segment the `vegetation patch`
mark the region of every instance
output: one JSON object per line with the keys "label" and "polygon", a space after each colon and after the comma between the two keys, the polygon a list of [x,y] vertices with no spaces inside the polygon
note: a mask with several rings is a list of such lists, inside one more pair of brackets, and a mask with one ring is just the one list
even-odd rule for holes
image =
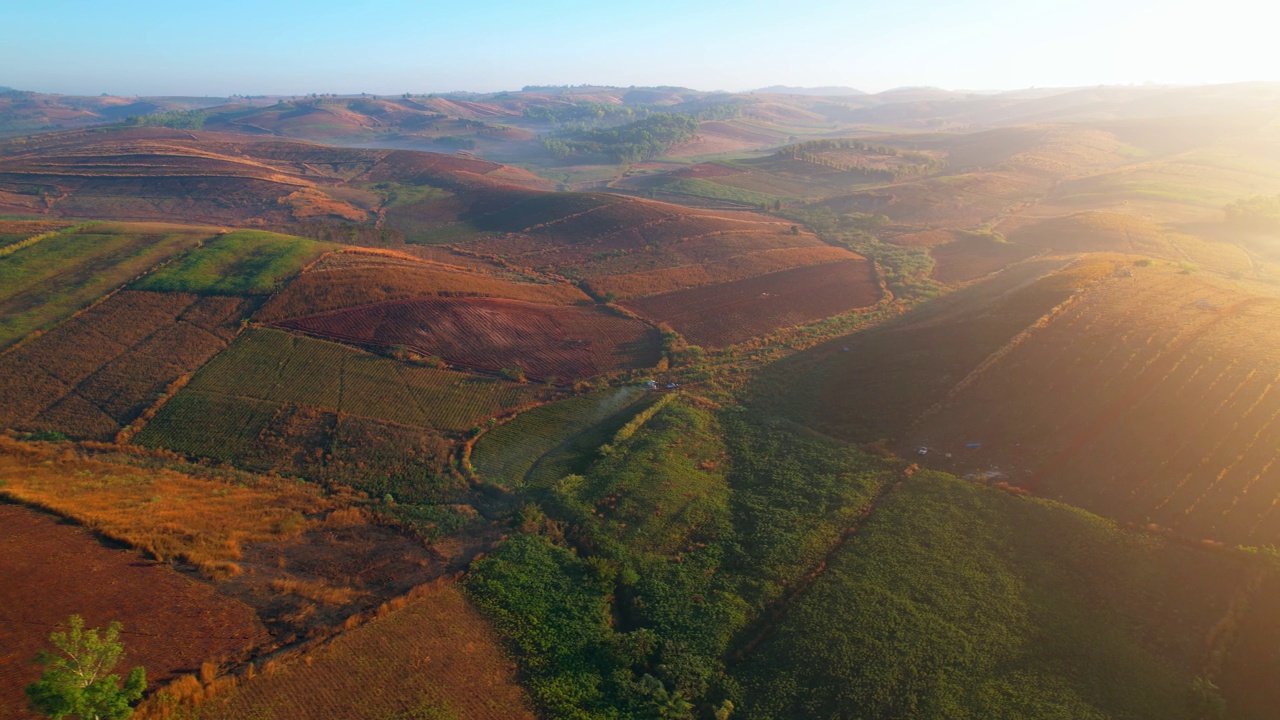
{"label": "vegetation patch", "polygon": [[[920,473],[882,503],[755,654],[734,671],[745,691],[739,706],[749,718],[906,716],[917,717],[1196,717],[1192,690],[1202,666],[1203,642],[1251,570],[1216,555],[1120,530],[1098,518],[1055,503],[1028,500],[938,474]],[[1187,592],[1185,577],[1214,578]]]}
{"label": "vegetation patch", "polygon": [[646,397],[646,391],[638,387],[624,387],[551,403],[523,412],[514,419],[489,431],[476,442],[471,457],[473,468],[487,482],[510,488],[522,486],[533,467],[545,456],[582,434],[620,414],[627,413],[634,404]]}
{"label": "vegetation patch", "polygon": [[182,251],[193,247],[213,234],[211,229],[139,224],[97,225],[61,233],[0,258],[0,348],[10,345],[33,331],[47,328],[89,305],[111,291],[147,272]]}
{"label": "vegetation patch", "polygon": [[187,292],[205,294],[240,295],[267,294],[279,289],[287,278],[292,277],[305,265],[333,246],[302,238],[260,231],[240,230],[219,235],[166,267],[135,284],[137,289],[171,292]]}

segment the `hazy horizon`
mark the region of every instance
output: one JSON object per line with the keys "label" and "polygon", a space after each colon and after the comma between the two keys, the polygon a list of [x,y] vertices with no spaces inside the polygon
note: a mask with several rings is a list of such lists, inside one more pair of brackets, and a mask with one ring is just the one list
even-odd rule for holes
{"label": "hazy horizon", "polygon": [[455,7],[435,9],[397,0],[361,4],[280,2],[266,4],[232,0],[216,7],[188,7],[143,0],[124,12],[58,0],[0,10],[5,26],[24,29],[0,47],[0,64],[9,69],[0,84],[18,89],[73,95],[299,95],[311,93],[382,94],[513,90],[528,85],[672,86],[738,92],[775,85],[806,87],[841,86],[873,93],[900,87],[921,86],[976,90],[1145,84],[1199,85],[1280,79],[1267,47],[1267,23],[1258,21],[1248,0],[1225,0],[1216,4],[1087,1],[1068,6],[1046,0],[1025,3],[913,0],[890,7],[820,0],[802,6],[759,0],[735,3],[705,2],[690,6],[663,0],[641,7],[605,7],[576,0],[559,0],[534,7],[504,0],[478,11]]}

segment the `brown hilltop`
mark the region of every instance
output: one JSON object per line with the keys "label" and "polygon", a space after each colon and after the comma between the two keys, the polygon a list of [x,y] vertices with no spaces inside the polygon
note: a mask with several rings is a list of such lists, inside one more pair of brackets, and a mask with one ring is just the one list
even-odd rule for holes
{"label": "brown hilltop", "polygon": [[357,221],[376,221],[373,197],[360,200],[341,189],[358,189],[377,182],[406,183],[480,192],[508,186],[513,189],[546,186],[546,182],[530,173],[472,157],[411,151],[332,148],[295,140],[157,128],[136,128],[106,131],[71,131],[0,143],[0,212],[111,219],[148,220],[181,216],[188,220],[231,224],[274,223],[328,216]]}

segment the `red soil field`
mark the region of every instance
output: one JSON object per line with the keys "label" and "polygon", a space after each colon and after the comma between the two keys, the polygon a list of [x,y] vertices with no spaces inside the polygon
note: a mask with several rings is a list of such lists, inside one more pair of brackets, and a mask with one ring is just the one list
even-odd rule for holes
{"label": "red soil field", "polygon": [[383,265],[352,266],[313,270],[302,275],[277,294],[260,310],[255,319],[262,322],[275,322],[290,318],[391,301],[434,296],[459,297],[495,297],[553,304],[591,303],[591,299],[578,288],[567,283],[547,284],[508,281],[492,275],[466,271],[459,268],[410,259],[404,260],[388,257]]}
{"label": "red soil field", "polygon": [[532,379],[556,378],[562,381],[589,377],[623,367],[647,367],[656,363],[660,355],[653,332],[641,322],[592,307],[555,306],[500,299],[460,298],[429,298],[392,302],[293,319],[277,326],[328,339],[384,347],[403,345],[425,356],[437,355],[452,365],[492,372],[518,365]]}
{"label": "red soil field", "polygon": [[784,328],[803,324],[876,303],[881,295],[869,263],[861,257],[853,260],[796,268],[729,283],[667,293],[625,303],[626,307],[655,320],[669,324],[693,344],[713,348],[723,347]]}
{"label": "red soil field", "polygon": [[203,661],[236,657],[270,638],[250,607],[219,594],[212,586],[193,580],[160,563],[145,560],[137,553],[109,548],[87,530],[47,514],[10,504],[0,506],[0,593],[0,716],[7,718],[35,718],[27,712],[23,687],[39,678],[40,668],[29,661],[39,650],[48,649],[47,636],[72,614],[82,615],[89,627],[104,627],[113,620],[124,623],[123,639],[127,654],[121,666],[124,672],[136,665],[144,665],[152,687],[185,673],[196,672]]}

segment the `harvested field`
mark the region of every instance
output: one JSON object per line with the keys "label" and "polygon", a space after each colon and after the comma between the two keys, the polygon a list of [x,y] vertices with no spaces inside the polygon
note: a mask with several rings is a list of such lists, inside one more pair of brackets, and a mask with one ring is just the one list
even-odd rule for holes
{"label": "harvested field", "polygon": [[660,356],[654,333],[640,322],[598,308],[554,306],[499,299],[433,298],[393,302],[288,320],[278,326],[328,339],[382,347],[403,346],[427,356],[438,356],[453,365],[490,372],[518,366],[532,379],[556,378],[561,381],[590,377],[619,368],[647,367],[656,363]]}
{"label": "harvested field", "polygon": [[[1280,299],[1269,289],[1181,274],[1163,267],[1136,268],[1130,277],[1115,277],[1090,289],[1071,306],[1012,345],[980,373],[957,385],[935,411],[924,416],[912,431],[910,441],[952,452],[956,471],[978,473],[994,466],[1011,482],[1123,521],[1158,524],[1197,540],[1204,538],[1254,545],[1280,543],[1280,517],[1275,510],[1280,491],[1275,469],[1280,461],[1280,353],[1273,339],[1280,330]],[[974,411],[997,406],[1001,412]]]}
{"label": "harvested field", "polygon": [[267,329],[257,329],[244,333],[231,347],[205,366],[181,392],[165,405],[137,438],[140,444],[213,457],[236,456],[248,451],[254,439],[273,418],[279,406],[286,403],[330,409],[384,421],[448,431],[464,431],[494,415],[536,402],[550,392],[545,388],[399,362],[341,345]]}
{"label": "harvested field", "polygon": [[668,293],[628,302],[627,307],[654,320],[669,324],[693,344],[714,348],[723,347],[784,328],[803,324],[873,304],[880,298],[880,292],[873,278],[870,264],[863,258],[803,267],[718,285]]}
{"label": "harvested field", "polygon": [[251,310],[251,303],[236,297],[200,297],[191,294],[124,291],[6,354],[0,361],[0,425],[27,430],[53,430],[72,437],[106,440],[140,415],[170,383],[198,368],[233,340],[241,319]]}
{"label": "harvested field", "polygon": [[276,290],[304,265],[335,246],[313,240],[268,232],[241,230],[220,235],[135,284],[136,289],[175,292],[188,292],[204,294],[239,295],[267,294]]}
{"label": "harvested field", "polygon": [[47,636],[72,614],[82,615],[89,627],[103,627],[113,621],[122,621],[127,654],[121,667],[144,666],[150,683],[162,683],[180,674],[196,672],[203,661],[239,657],[270,638],[250,606],[219,594],[213,587],[176,572],[168,566],[143,559],[138,553],[107,547],[88,530],[41,512],[0,502],[0,553],[6,560],[0,564],[0,602],[5,622],[0,623],[0,642],[5,649],[0,658],[0,714],[7,718],[35,718],[27,712],[23,687],[39,678],[40,668],[29,660],[48,646]]}
{"label": "harvested field", "polygon": [[125,224],[98,224],[83,229],[59,234],[0,258],[0,348],[10,345],[33,331],[49,327],[184,250],[195,246],[215,233],[212,229],[169,225]]}
{"label": "harvested field", "polygon": [[388,718],[534,720],[527,697],[515,680],[514,667],[498,645],[490,628],[452,584],[439,582],[415,591],[405,607],[342,635],[303,662],[295,662],[242,684],[238,688],[195,709],[194,716],[200,720],[255,720],[261,718],[381,720]]}
{"label": "harvested field", "polygon": [[566,283],[553,284],[519,283],[484,274],[421,261],[403,260],[396,264],[316,270],[305,273],[272,298],[256,316],[256,320],[269,323],[302,316],[385,302],[434,296],[457,297],[494,297],[553,304],[591,303],[590,298],[579,289]]}

